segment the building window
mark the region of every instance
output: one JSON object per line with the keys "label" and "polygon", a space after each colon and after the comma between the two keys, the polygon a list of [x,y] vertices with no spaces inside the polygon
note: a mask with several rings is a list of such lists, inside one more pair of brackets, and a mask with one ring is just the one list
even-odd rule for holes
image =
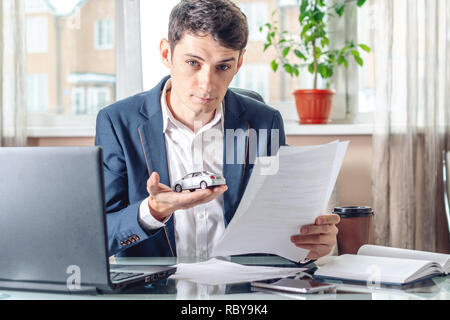
{"label": "building window", "polygon": [[247,16],[247,18],[249,29],[249,41],[264,41],[267,35],[259,31],[260,27],[266,23],[268,14],[267,13],[267,4],[262,2],[254,2],[250,3],[237,3],[243,13]]}
{"label": "building window", "polygon": [[77,87],[72,90],[72,113],[76,115],[82,114],[86,114],[86,106],[85,93],[85,89],[81,87]]}
{"label": "building window", "polygon": [[48,78],[47,74],[27,74],[27,111],[30,113],[45,113],[48,105]]}
{"label": "building window", "polygon": [[102,50],[112,49],[113,47],[113,25],[112,20],[106,19],[104,20],[97,20],[95,23],[95,49]]}
{"label": "building window", "polygon": [[92,88],[88,88],[87,107],[86,113],[89,114],[96,114],[99,110],[107,105],[111,103],[110,94],[110,89],[107,87],[90,87]]}
{"label": "building window", "polygon": [[43,16],[31,16],[26,19],[26,30],[27,52],[30,53],[46,53],[48,50],[48,24],[47,17]]}
{"label": "building window", "polygon": [[230,87],[246,89],[254,91],[258,93],[262,96],[265,101],[268,101],[269,93],[269,75],[270,69],[268,65],[264,64],[243,64],[237,75],[234,78],[230,86]]}
{"label": "building window", "polygon": [[26,0],[25,3],[25,9],[26,13],[41,13],[46,12],[48,11],[48,7],[44,0]]}

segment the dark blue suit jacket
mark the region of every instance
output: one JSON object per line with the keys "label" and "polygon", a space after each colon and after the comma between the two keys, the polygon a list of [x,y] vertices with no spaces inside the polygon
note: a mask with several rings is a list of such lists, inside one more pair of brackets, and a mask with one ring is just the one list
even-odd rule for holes
{"label": "dark blue suit jacket", "polygon": [[[168,77],[165,77],[157,86],[150,90],[117,102],[101,110],[97,117],[95,144],[103,148],[108,238],[109,255],[126,256],[172,256],[169,240],[173,251],[176,255],[173,217],[166,223],[166,227],[150,232],[142,228],[138,221],[139,204],[148,196],[146,185],[150,173],[154,171],[159,173],[161,183],[170,186],[167,161],[160,100],[161,94]],[[248,132],[257,137],[259,143],[256,155],[268,155],[275,154],[277,150],[271,150],[271,129],[279,129],[279,146],[285,145],[285,136],[282,118],[278,111],[255,100],[228,90],[225,96],[224,129],[233,129],[235,134],[235,143],[227,142],[227,136],[224,132],[224,151],[223,174],[227,182],[228,189],[223,196],[223,212],[226,225],[230,222],[241,199],[253,168],[255,152],[249,152]],[[228,157],[233,152],[235,160],[231,164]],[[137,240],[129,243],[131,239]],[[234,137],[230,135],[228,140]]]}

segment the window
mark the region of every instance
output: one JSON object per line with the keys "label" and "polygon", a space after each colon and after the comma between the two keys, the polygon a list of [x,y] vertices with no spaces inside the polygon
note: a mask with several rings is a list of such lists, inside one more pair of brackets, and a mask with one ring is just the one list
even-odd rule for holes
{"label": "window", "polygon": [[29,114],[28,119],[29,127],[36,128],[63,127],[81,127],[85,128],[94,127],[96,115],[99,109],[115,100],[116,92],[116,55],[114,43],[115,0],[31,0],[27,2],[26,23],[28,53],[26,57],[27,61],[27,105]]}
{"label": "window", "polygon": [[45,0],[26,0],[25,3],[25,7],[26,13],[42,13],[47,11],[48,10],[48,6],[46,5]]}
{"label": "window", "polygon": [[27,18],[26,25],[26,29],[27,53],[46,53],[48,50],[48,22],[46,16],[31,16]]}
{"label": "window", "polygon": [[258,93],[262,96],[265,101],[268,101],[269,93],[269,75],[271,71],[268,65],[264,64],[243,64],[237,75],[234,78],[229,87],[243,88],[254,91]]}
{"label": "window", "polygon": [[46,111],[48,103],[48,78],[47,74],[27,74],[27,109],[28,113],[42,113]]}
{"label": "window", "polygon": [[[374,111],[375,101],[375,76],[373,52],[370,53],[362,52],[362,57],[364,61],[364,67],[359,69],[357,74],[359,87],[358,96],[358,112],[361,114],[367,114]],[[366,44],[373,48],[373,31],[375,27],[373,18],[374,16],[373,7],[368,4],[358,9],[358,13],[357,17],[358,21],[358,42]]]}
{"label": "window", "polygon": [[264,41],[266,37],[266,33],[259,32],[259,28],[267,22],[267,16],[268,18],[267,9],[267,3],[261,2],[247,2],[249,3],[243,2],[245,3],[237,3],[243,13],[246,15],[248,23],[249,29],[249,41]]}
{"label": "window", "polygon": [[86,113],[92,115],[97,114],[98,111],[103,107],[107,105],[111,102],[110,99],[110,95],[109,88],[105,87],[90,87],[92,88],[88,88],[87,107]]}
{"label": "window", "polygon": [[95,48],[99,50],[113,49],[113,30],[112,25],[113,25],[111,20],[99,20],[95,22]]}
{"label": "window", "polygon": [[86,114],[86,106],[85,93],[85,89],[81,87],[77,87],[72,90],[72,113],[75,114]]}

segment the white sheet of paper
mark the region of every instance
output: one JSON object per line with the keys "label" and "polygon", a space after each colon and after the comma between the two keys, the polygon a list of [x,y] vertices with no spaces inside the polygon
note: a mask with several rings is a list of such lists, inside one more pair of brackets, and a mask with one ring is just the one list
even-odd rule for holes
{"label": "white sheet of paper", "polygon": [[[225,256],[250,253],[269,253],[278,255],[294,261],[300,261],[306,258],[309,251],[295,246],[290,240],[291,235],[300,234],[300,228],[304,225],[313,224],[317,217],[326,213],[326,209],[348,146],[348,142],[335,141],[331,143],[319,146],[297,147],[280,147],[278,157],[268,157],[258,158],[247,186],[246,190],[233,218],[227,227],[222,237],[213,249],[212,256]],[[274,174],[267,174],[268,161],[278,161],[278,172]]]}
{"label": "white sheet of paper", "polygon": [[296,275],[298,273],[306,270],[306,268],[288,268],[257,266],[248,266],[213,258],[205,262],[193,263],[181,263],[176,265],[177,269],[176,273],[170,277],[171,279],[186,280],[202,284],[215,285],[247,282],[292,276]]}

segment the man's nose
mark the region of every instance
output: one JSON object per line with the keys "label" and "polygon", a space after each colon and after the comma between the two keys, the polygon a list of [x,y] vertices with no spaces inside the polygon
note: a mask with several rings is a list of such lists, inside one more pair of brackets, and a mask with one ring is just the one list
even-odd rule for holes
{"label": "man's nose", "polygon": [[203,68],[199,74],[198,84],[199,82],[199,88],[203,94],[208,94],[212,92],[213,88],[213,84],[214,78],[213,80],[214,75],[213,70],[210,69],[212,68]]}

